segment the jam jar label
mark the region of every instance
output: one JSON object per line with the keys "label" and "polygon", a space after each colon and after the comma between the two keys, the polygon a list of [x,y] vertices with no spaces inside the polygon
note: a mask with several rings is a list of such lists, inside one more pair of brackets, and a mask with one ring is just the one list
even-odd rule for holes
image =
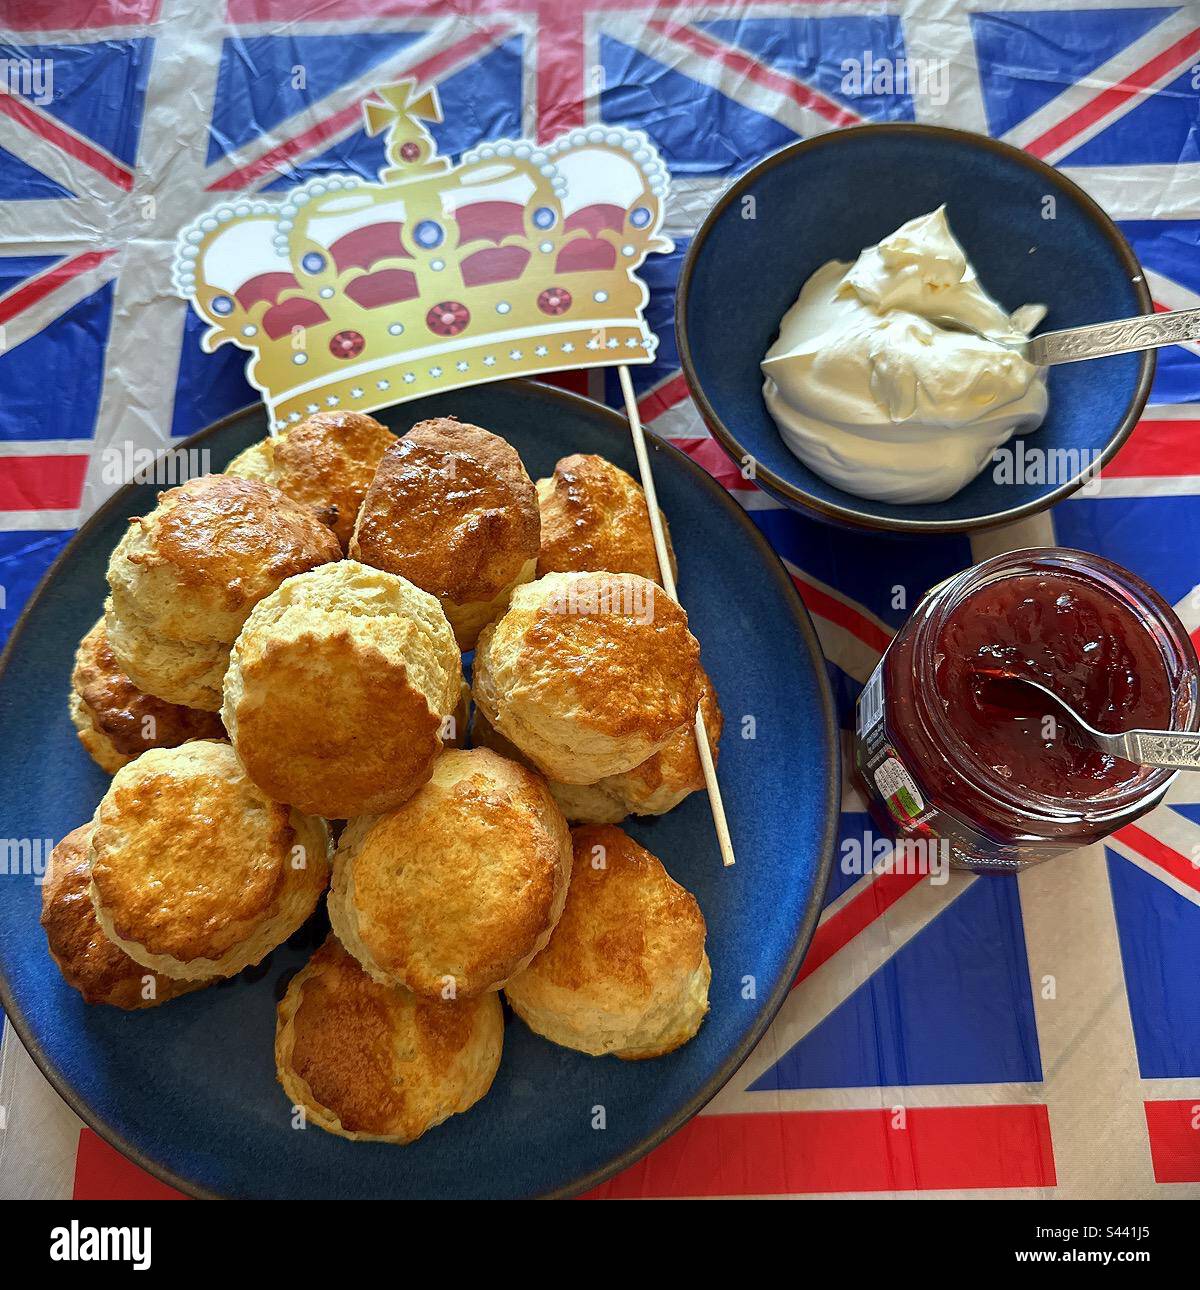
{"label": "jam jar label", "polygon": [[1034,846],[1017,846],[998,841],[928,799],[889,737],[886,719],[886,700],[883,664],[881,660],[858,699],[856,714],[855,762],[858,778],[880,823],[890,820],[894,831],[902,838],[944,840],[951,867],[979,872],[1016,872],[1072,848],[1047,839]]}

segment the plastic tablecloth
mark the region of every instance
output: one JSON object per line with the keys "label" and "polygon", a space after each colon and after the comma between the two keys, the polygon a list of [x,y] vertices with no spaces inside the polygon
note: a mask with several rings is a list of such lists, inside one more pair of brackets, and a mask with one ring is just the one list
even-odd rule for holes
{"label": "plastic tablecloth", "polygon": [[[925,587],[993,551],[1054,541],[1103,553],[1145,577],[1200,631],[1200,348],[1162,350],[1146,416],[1096,488],[1010,530],[915,541],[841,532],[781,509],[739,476],[699,422],[678,369],[672,323],[673,286],[690,235],[718,190],[747,165],[788,142],[861,121],[912,120],[986,131],[1060,166],[1108,209],[1137,250],[1159,308],[1200,306],[1200,10],[1196,5],[1062,0],[653,4],[648,0],[227,0],[0,0],[0,152],[0,622],[7,633],[35,583],[81,521],[112,489],[112,455],[163,447],[254,399],[236,350],[201,353],[198,320],[171,291],[169,267],[175,233],[222,194],[275,191],[327,170],[375,175],[383,143],[363,133],[358,105],[373,86],[411,74],[438,85],[447,118],[435,131],[443,155],[519,132],[548,138],[576,124],[610,120],[648,131],[674,174],[667,226],[678,248],[646,264],[658,359],[634,374],[644,419],[727,484],[782,556],[815,620],[846,730],[856,694],[906,612],[892,607],[895,583]],[[1200,786],[1184,776],[1166,805],[1107,841],[1012,878],[957,876],[941,887],[885,869],[862,876],[836,870],[805,969],[769,1033],[715,1102],[658,1150],[599,1190],[605,1196],[1200,1196]],[[6,1027],[0,1081],[0,1197],[173,1195],[79,1125]],[[870,827],[861,800],[846,791],[841,840],[860,844]],[[618,404],[614,378],[602,373],[574,379],[575,387]]]}

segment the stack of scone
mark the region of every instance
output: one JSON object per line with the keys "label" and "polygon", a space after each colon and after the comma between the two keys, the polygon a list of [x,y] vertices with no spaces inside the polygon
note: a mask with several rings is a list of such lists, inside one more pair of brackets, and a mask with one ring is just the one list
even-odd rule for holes
{"label": "stack of scone", "polygon": [[[155,511],[132,522],[109,562],[106,612],[80,642],[69,710],[87,752],[113,778],[94,815],[55,848],[44,886],[42,919],[53,959],[86,1002],[140,1010],[254,966],[309,919],[328,888],[329,939],[290,983],[278,1009],[275,1061],[294,1119],[348,1138],[406,1143],[485,1096],[499,1065],[505,1025],[501,998],[538,1035],[579,1052],[633,1059],[665,1055],[694,1036],[707,1010],[710,973],[702,911],[657,859],[614,826],[629,814],[663,814],[704,784],[692,730],[698,705],[716,745],[722,714],[683,609],[660,588],[645,497],[632,478],[598,456],[569,456],[535,486],[511,445],[485,429],[446,418],[419,423],[400,438],[364,414],[321,413],[241,453],[224,474],[201,477],[161,495]],[[462,652],[475,649],[472,692],[464,682]],[[345,821],[335,849],[329,821]],[[464,748],[470,696],[472,748]]]}

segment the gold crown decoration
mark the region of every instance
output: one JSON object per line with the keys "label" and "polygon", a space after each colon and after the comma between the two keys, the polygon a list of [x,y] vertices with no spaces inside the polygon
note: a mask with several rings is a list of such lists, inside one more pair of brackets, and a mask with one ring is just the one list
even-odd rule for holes
{"label": "gold crown decoration", "polygon": [[526,140],[490,141],[464,153],[457,167],[439,155],[424,122],[442,120],[438,95],[408,80],[378,88],[363,106],[368,134],[386,133],[387,165],[376,183],[342,175],[324,176],[292,189],[280,202],[246,199],[220,205],[183,230],[177,243],[174,286],[211,325],[201,342],[207,352],[228,341],[252,353],[246,376],[263,394],[275,430],[327,408],[365,411],[435,392],[513,376],[652,359],[658,341],[641,316],[649,294],[635,272],[649,253],[670,251],[674,244],[660,233],[670,176],[653,145],[643,133],[610,126],[579,127],[540,147]]}

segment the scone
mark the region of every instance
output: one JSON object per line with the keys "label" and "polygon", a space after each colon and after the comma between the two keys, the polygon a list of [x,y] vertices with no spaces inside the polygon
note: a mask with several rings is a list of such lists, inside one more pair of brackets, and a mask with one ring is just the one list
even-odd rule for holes
{"label": "scone", "polygon": [[51,852],[42,886],[42,922],[51,955],[68,984],[80,993],[87,1004],[108,1004],[124,1010],[145,1009],[202,987],[206,982],[176,980],[148,970],[107,939],[100,928],[90,896],[89,844],[94,825],[90,822],[68,833]]}
{"label": "scone", "polygon": [[234,646],[224,685],[223,721],[249,776],[267,796],[329,819],[383,811],[404,801],[427,779],[461,697],[461,660],[451,629],[436,599],[400,577],[346,559],[294,577],[255,606]]}
{"label": "scone", "polygon": [[462,651],[473,649],[480,629],[503,611],[514,587],[533,579],[538,555],[539,523],[536,492],[516,452],[505,440],[481,428],[449,417],[418,423],[385,453],[362,507],[348,552],[354,559],[403,576],[440,599]]}
{"label": "scone", "polygon": [[341,557],[336,536],[307,510],[267,484],[223,475],[207,475],[161,494],[157,508],[146,517],[133,520],[110,559],[107,576],[111,593],[106,609],[106,632],[118,665],[139,689],[169,702],[214,711],[221,707],[221,686],[231,646],[252,607],[289,576]]}
{"label": "scone", "polygon": [[689,631],[685,611],[652,582],[636,575],[600,573],[552,574],[515,590],[509,611],[480,635],[473,667],[473,695],[489,723],[550,779],[570,784],[588,784],[632,769],[651,757],[694,720],[700,692],[699,646]]}
{"label": "scone", "polygon": [[[630,771],[605,778],[589,786],[548,781],[549,790],[567,820],[573,824],[616,824],[629,815],[657,815],[669,812],[691,793],[706,787],[692,725],[680,729],[660,751]],[[493,729],[480,709],[475,710],[470,738],[473,746],[490,748],[501,755],[523,761],[520,750]],[[700,669],[701,695],[699,707],[703,711],[715,763],[724,718],[708,674]]]}
{"label": "scone", "polygon": [[447,751],[436,764],[430,782],[403,806],[382,816],[351,820],[341,836],[334,861],[334,876],[328,903],[332,926],[339,939],[376,980],[404,987],[425,998],[467,997],[498,989],[545,945],[562,910],[571,873],[571,846],[568,828],[539,775],[486,749]]}
{"label": "scone", "polygon": [[594,1055],[612,1054],[627,1059],[656,1057],[675,1050],[695,1035],[707,1011],[711,968],[705,949],[706,924],[695,898],[669,876],[659,860],[615,827],[601,826],[573,829],[574,860],[573,875],[564,912],[545,950],[505,987],[506,996],[517,1015],[534,1031],[557,1044]]}
{"label": "scone", "polygon": [[465,1112],[487,1093],[499,1065],[503,1041],[503,1011],[496,993],[437,1003],[371,980],[332,935],[291,982],[278,1008],[275,1047],[277,1076],[291,1104],[304,1110],[306,1120],[331,1133],[353,1140],[410,1143],[454,1114]]}
{"label": "scone", "polygon": [[152,749],[117,772],[96,813],[89,848],[92,902],[103,934],[138,963],[175,979],[196,980],[231,976],[260,960],[308,920],[328,882],[330,838],[327,824],[267,799],[248,779],[228,742],[194,741],[174,749]]}
{"label": "scone", "polygon": [[320,411],[245,450],[226,467],[226,474],[258,480],[276,487],[296,502],[310,509],[320,521],[334,530],[344,551],[348,545],[361,504],[382,456],[397,437],[373,417],[356,411]]}
{"label": "scone", "polygon": [[[536,481],[542,531],[536,571],[539,578],[551,572],[601,571],[634,573],[658,583],[660,575],[645,495],[640,485],[627,473],[598,455],[576,454],[559,460],[551,477]],[[666,519],[659,510],[673,577],[678,574]]]}
{"label": "scone", "polygon": [[151,747],[173,747],[194,738],[222,739],[225,732],[217,713],[172,704],[140,691],[120,668],[109,645],[103,617],[84,636],[76,652],[69,697],[69,714],[85,750],[110,775]]}

